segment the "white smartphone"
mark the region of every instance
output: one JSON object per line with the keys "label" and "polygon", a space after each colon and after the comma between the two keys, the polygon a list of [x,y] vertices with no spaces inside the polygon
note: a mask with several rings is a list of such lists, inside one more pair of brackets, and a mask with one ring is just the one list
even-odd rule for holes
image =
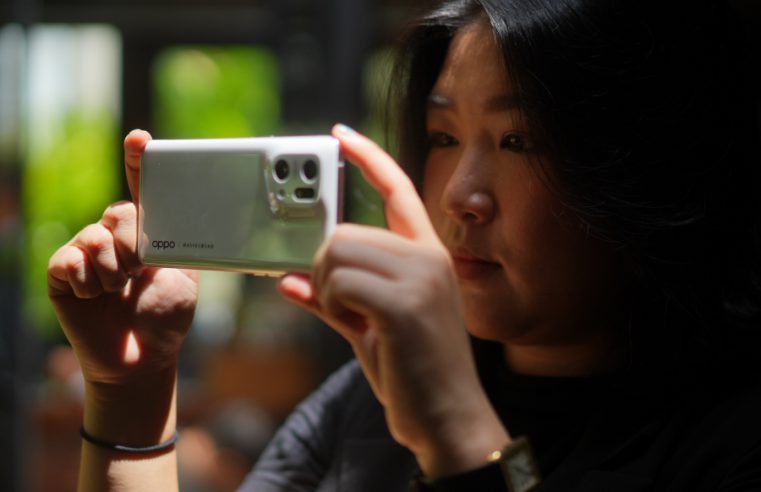
{"label": "white smartphone", "polygon": [[142,158],[140,178],[138,252],[144,264],[154,266],[237,271],[270,276],[309,271],[315,252],[341,219],[344,165],[337,139],[329,136],[305,136],[225,139],[169,140],[149,140]]}

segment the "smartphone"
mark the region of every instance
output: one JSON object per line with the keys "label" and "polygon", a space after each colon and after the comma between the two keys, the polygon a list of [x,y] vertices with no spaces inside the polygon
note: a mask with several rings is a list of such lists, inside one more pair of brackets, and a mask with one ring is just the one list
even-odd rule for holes
{"label": "smartphone", "polygon": [[141,162],[138,228],[138,253],[144,265],[234,271],[270,276],[309,271],[315,252],[341,219],[344,165],[337,139],[329,136],[303,136],[227,139],[152,140],[147,143]]}

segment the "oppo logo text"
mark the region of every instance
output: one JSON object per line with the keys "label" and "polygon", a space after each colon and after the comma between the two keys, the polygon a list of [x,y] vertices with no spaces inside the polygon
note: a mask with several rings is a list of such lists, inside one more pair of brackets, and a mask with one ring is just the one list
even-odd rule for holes
{"label": "oppo logo text", "polygon": [[153,247],[154,248],[159,250],[164,249],[174,249],[175,247],[175,242],[173,241],[163,241],[155,240],[151,243]]}

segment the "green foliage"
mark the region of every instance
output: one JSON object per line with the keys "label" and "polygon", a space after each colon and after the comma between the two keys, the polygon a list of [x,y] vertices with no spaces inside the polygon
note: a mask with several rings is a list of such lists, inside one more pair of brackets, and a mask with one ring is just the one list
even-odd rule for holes
{"label": "green foliage", "polygon": [[[361,131],[368,136],[388,149],[393,154],[393,144],[388,141],[385,122],[388,87],[392,65],[392,54],[390,49],[383,49],[372,55],[365,64],[363,71],[363,94],[366,110],[366,116],[361,125]],[[347,176],[347,194],[346,198],[347,210],[347,220],[358,223],[380,226],[386,226],[382,201],[379,194],[364,179],[356,168],[351,166]]]}
{"label": "green foliage", "polygon": [[87,224],[98,220],[103,209],[118,196],[120,160],[115,118],[108,111],[88,112],[72,110],[64,119],[63,124],[54,126],[53,135],[49,140],[37,139],[32,132],[22,182],[22,191],[26,228],[26,252],[24,264],[25,292],[24,318],[48,336],[60,335],[47,295],[46,271],[49,257],[78,230]]}
{"label": "green foliage", "polygon": [[157,59],[154,70],[156,135],[162,138],[243,137],[274,134],[280,126],[280,85],[277,61],[273,54],[267,50],[247,47],[175,47],[164,51]]}
{"label": "green foliage", "polygon": [[366,110],[366,116],[362,123],[362,129],[364,133],[374,140],[382,144],[393,153],[393,142],[387,142],[389,136],[386,132],[385,117],[387,116],[388,92],[393,63],[393,54],[391,49],[381,49],[376,52],[368,59],[363,68],[363,94]]}

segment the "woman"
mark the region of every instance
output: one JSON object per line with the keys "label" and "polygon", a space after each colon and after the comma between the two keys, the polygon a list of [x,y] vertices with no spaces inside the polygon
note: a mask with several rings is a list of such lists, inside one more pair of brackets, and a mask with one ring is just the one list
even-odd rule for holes
{"label": "woman", "polygon": [[[758,123],[731,16],[719,2],[641,2],[448,0],[422,20],[404,43],[398,70],[402,161],[408,164],[408,176],[374,143],[342,125],[333,130],[349,160],[356,163],[384,199],[389,231],[345,223],[319,250],[311,276],[289,275],[278,284],[282,295],[323,318],[352,344],[358,362],[346,365],[292,415],[243,486],[243,490],[405,490],[411,480],[420,490],[679,490],[744,491],[761,489],[761,445],[759,367],[751,359],[759,337],[758,223],[751,212],[757,200]],[[135,253],[135,205],[124,201],[107,209],[99,224],[88,226],[52,257],[49,272],[50,293],[61,323],[81,362],[87,385],[80,485],[83,490],[170,490],[177,487],[174,451],[176,360],[196,302],[196,275],[188,271],[141,268]],[[137,194],[140,155],[149,135],[137,130],[125,139],[126,169],[131,192]]]}

